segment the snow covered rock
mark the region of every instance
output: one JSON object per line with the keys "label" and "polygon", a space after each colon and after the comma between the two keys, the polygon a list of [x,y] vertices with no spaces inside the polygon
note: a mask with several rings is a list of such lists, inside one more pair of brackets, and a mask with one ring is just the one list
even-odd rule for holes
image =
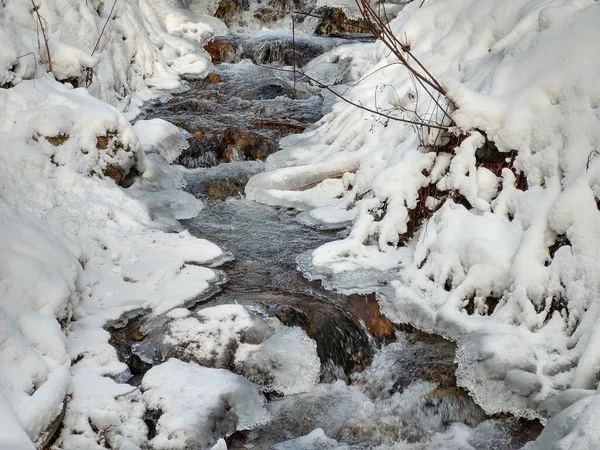
{"label": "snow covered rock", "polygon": [[149,120],[138,120],[133,127],[137,135],[143,150],[146,154],[153,153],[157,153],[165,159],[168,163],[172,163],[178,158],[182,151],[188,147],[188,143],[186,137],[186,132],[180,129],[176,126],[162,119],[153,119]]}
{"label": "snow covered rock", "polygon": [[245,379],[226,370],[207,368],[173,359],[151,369],[144,377],[142,384],[143,395],[149,409],[158,411],[160,415],[157,424],[157,434],[150,443],[153,449],[205,449],[219,438],[238,430],[251,429],[268,421],[270,416],[264,406],[265,400],[256,387]]}
{"label": "snow covered rock", "polygon": [[238,372],[248,379],[263,387],[267,390],[287,395],[310,391],[319,381],[321,364],[316,352],[316,343],[306,335],[304,331],[299,328],[293,328],[281,327],[265,340],[259,344],[244,343],[239,346],[235,356],[235,367]]}
{"label": "snow covered rock", "polygon": [[[133,129],[121,112],[88,94],[85,90],[62,85],[46,75],[33,81],[23,81],[13,88],[0,90],[0,188],[2,195],[0,202],[0,322],[0,390],[14,416],[5,421],[18,420],[31,442],[41,445],[47,437],[50,426],[62,412],[67,395],[72,395],[65,414],[60,444],[66,446],[91,445],[103,436],[115,445],[125,446],[143,442],[146,436],[140,434],[143,412],[136,411],[132,401],[119,398],[131,388],[107,377],[118,378],[126,369],[108,343],[109,335],[102,328],[106,321],[117,319],[123,312],[139,308],[149,308],[157,312],[166,311],[207,290],[218,278],[213,270],[186,262],[206,264],[216,263],[224,254],[218,247],[182,231],[176,219],[196,214],[201,204],[192,196],[179,191],[161,200],[159,190],[180,188],[184,183],[181,175],[167,169],[160,162],[145,158]],[[125,190],[117,185],[133,167],[144,173],[134,189]],[[68,373],[72,360],[78,361]]]}
{"label": "snow covered rock", "polygon": [[187,315],[169,323],[167,331],[161,344],[161,357],[166,358],[173,357],[211,367],[226,368],[242,375],[265,390],[288,394],[310,391],[319,382],[320,370],[320,361],[317,355],[315,342],[301,329],[284,327],[275,319],[266,320],[256,313],[252,312],[240,305],[220,305],[203,309],[192,315]]}
{"label": "snow covered rock", "polygon": [[350,448],[347,444],[339,444],[336,440],[327,437],[322,428],[317,428],[307,435],[278,444],[274,446],[274,450],[292,450],[311,449],[318,450],[316,449],[325,450],[346,450]]}

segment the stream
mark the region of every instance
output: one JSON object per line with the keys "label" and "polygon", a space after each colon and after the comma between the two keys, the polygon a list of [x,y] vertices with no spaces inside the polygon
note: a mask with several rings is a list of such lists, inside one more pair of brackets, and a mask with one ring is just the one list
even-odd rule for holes
{"label": "stream", "polygon": [[[208,294],[185,305],[194,312],[219,305],[242,305],[255,314],[276,320],[284,326],[299,327],[316,342],[316,350],[320,363],[319,384],[310,392],[286,395],[276,390],[264,390],[272,420],[255,430],[230,432],[227,438],[228,449],[316,450],[323,449],[516,449],[539,434],[541,425],[509,417],[487,416],[464,391],[456,386],[453,343],[406,327],[397,327],[381,314],[375,296],[339,296],[302,277],[296,267],[296,257],[329,241],[345,237],[349,230],[317,230],[298,223],[295,211],[268,207],[244,199],[242,191],[248,178],[265,169],[261,161],[277,150],[277,140],[290,133],[300,132],[323,116],[323,100],[317,88],[294,82],[289,72],[262,66],[268,64],[281,67],[289,63],[289,40],[271,32],[251,39],[247,33],[227,38],[223,59],[208,79],[189,82],[189,90],[147,105],[144,118],[163,118],[188,131],[190,146],[176,162],[187,167],[187,190],[204,201],[205,207],[197,217],[181,222],[192,234],[218,244],[236,258],[219,267],[223,277]],[[165,350],[161,337],[171,318],[146,319],[146,311],[137,311],[110,325],[111,341],[132,373],[128,382],[137,386],[146,370],[172,356],[182,357],[175,349]],[[348,41],[341,39],[303,37],[302,64],[326,50]],[[157,417],[148,417],[150,433]],[[226,362],[212,365],[229,368]]]}

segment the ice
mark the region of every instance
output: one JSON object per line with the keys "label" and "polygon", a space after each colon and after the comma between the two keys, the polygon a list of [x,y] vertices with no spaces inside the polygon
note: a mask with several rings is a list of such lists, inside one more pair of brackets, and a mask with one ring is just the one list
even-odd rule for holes
{"label": "ice", "polygon": [[328,438],[321,428],[317,428],[307,435],[278,444],[272,447],[275,450],[348,450],[350,447],[344,444],[339,444],[336,440]]}
{"label": "ice", "polygon": [[157,153],[165,159],[169,163],[173,163],[179,156],[183,150],[187,148],[189,144],[186,139],[187,133],[176,126],[162,119],[153,119],[149,120],[137,120],[133,127],[143,149],[146,154],[153,153]]}
{"label": "ice", "polygon": [[264,406],[264,399],[256,387],[242,377],[222,369],[207,368],[173,359],[151,369],[144,377],[142,384],[143,395],[148,407],[161,413],[157,423],[157,434],[150,443],[153,449],[183,449],[192,446],[204,448],[213,443],[221,436],[237,430],[251,429],[268,421],[270,417]]}
{"label": "ice", "polygon": [[316,343],[306,335],[304,331],[299,328],[289,328],[285,327],[278,330],[260,344],[241,344],[236,353],[235,366],[246,378],[260,385],[264,386],[266,390],[273,391],[287,395],[311,391],[319,380],[321,363],[317,355]]}
{"label": "ice", "polygon": [[585,450],[589,450],[597,448],[600,441],[600,433],[596,424],[600,414],[600,404],[598,394],[584,397],[576,402],[554,417],[549,421],[539,437],[532,443],[527,444],[523,450],[535,450],[550,449],[573,450],[578,449]]}

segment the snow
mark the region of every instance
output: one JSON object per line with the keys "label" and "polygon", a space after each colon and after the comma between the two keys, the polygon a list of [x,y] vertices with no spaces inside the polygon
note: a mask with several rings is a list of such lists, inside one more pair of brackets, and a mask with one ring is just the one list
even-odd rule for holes
{"label": "snow", "polygon": [[260,386],[266,392],[274,391],[286,395],[310,391],[318,383],[320,375],[320,361],[317,354],[315,342],[301,329],[284,327],[277,319],[266,318],[240,305],[221,305],[202,309],[193,315],[187,314],[178,317],[180,313],[175,311],[171,313],[175,320],[169,323],[161,345],[161,356],[166,357],[176,357],[183,360],[197,363],[207,367],[228,368]]}
{"label": "snow", "polygon": [[156,153],[163,157],[170,165],[178,158],[182,151],[188,148],[187,133],[176,126],[162,119],[152,119],[150,120],[140,120],[136,121],[133,127],[143,149],[146,154]]}
{"label": "snow", "polygon": [[[429,332],[441,334],[458,342],[458,379],[488,413],[507,412],[526,417],[550,418],[540,405],[567,389],[597,389],[600,353],[596,347],[600,266],[597,261],[600,184],[600,164],[594,152],[600,133],[600,89],[593,76],[600,69],[598,55],[600,5],[590,0],[560,1],[519,0],[508,7],[492,0],[453,0],[438,2],[414,2],[406,6],[391,23],[392,31],[410,46],[410,51],[443,85],[455,108],[450,115],[456,125],[446,137],[381,117],[338,100],[314,129],[282,140],[282,150],[267,159],[267,171],[252,178],[246,188],[248,198],[270,205],[297,208],[306,224],[323,227],[354,220],[348,238],[325,245],[298,259],[299,268],[311,279],[321,279],[327,287],[344,292],[377,291],[383,312],[397,323],[410,323]],[[344,83],[334,88],[351,101],[411,120],[421,116],[443,124],[449,121],[382,43],[340,48],[313,61],[306,69],[332,83]],[[430,210],[414,232],[409,231],[411,210],[425,206]],[[499,168],[482,160],[482,152],[497,152]]]}
{"label": "snow", "polygon": [[243,378],[223,369],[213,369],[172,359],[150,370],[144,377],[142,384],[143,396],[149,408],[162,412],[157,424],[157,435],[150,443],[153,449],[174,449],[195,447],[205,448],[219,437],[237,430],[249,429],[269,421],[269,414],[263,405],[265,400],[256,387]]}
{"label": "snow", "polygon": [[[181,190],[185,183],[182,172],[168,166],[160,154],[172,159],[177,151],[168,140],[183,143],[173,127],[157,120],[130,126],[143,101],[158,95],[157,89],[180,88],[182,76],[203,76],[213,67],[201,44],[212,35],[228,31],[218,20],[189,12],[179,2],[134,0],[119,1],[111,14],[112,2],[49,0],[37,3],[48,36],[53,73],[46,73],[49,63],[36,17],[29,2],[7,1],[0,4],[0,278],[0,421],[5,431],[0,436],[0,448],[27,449],[43,444],[52,423],[61,415],[68,398],[63,425],[57,444],[65,448],[104,448],[104,444],[124,449],[138,448],[147,441],[143,397],[121,381],[127,378],[128,368],[119,361],[103,325],[129,311],[145,309],[158,315],[206,292],[221,276],[209,267],[229,258],[217,246],[184,232],[177,220],[195,216],[203,204]],[[130,189],[122,188],[129,173],[141,174]],[[93,73],[90,85],[85,89],[86,77]],[[143,148],[159,154],[146,156]],[[104,24],[104,33],[93,51]]]}

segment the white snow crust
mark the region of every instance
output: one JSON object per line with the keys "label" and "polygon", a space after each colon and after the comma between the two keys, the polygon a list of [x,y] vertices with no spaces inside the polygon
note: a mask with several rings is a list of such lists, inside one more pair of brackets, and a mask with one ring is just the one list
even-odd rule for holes
{"label": "white snow crust", "polygon": [[[423,133],[420,129],[375,115],[339,100],[313,130],[283,139],[281,151],[267,159],[267,171],[252,178],[246,188],[247,197],[263,203],[301,209],[303,222],[326,227],[355,217],[348,238],[327,244],[298,260],[300,268],[312,279],[321,279],[328,287],[347,292],[377,291],[383,311],[397,323],[410,323],[424,330],[441,334],[458,342],[458,380],[488,413],[506,411],[523,417],[550,417],[541,405],[567,389],[597,389],[600,372],[600,352],[596,343],[599,331],[600,247],[600,159],[596,157],[600,131],[600,87],[595,76],[600,70],[600,4],[590,0],[518,0],[508,4],[491,0],[447,0],[410,3],[391,22],[392,31],[442,84],[455,107],[450,114],[456,126],[441,152],[431,151],[438,132]],[[331,66],[339,57],[325,55],[307,66],[313,74],[322,74],[328,81],[348,83],[334,88],[353,102],[387,111],[410,120],[431,114],[431,99],[382,43],[356,45],[342,72]],[[496,176],[475,154],[492,141],[506,164]],[[413,235],[407,227],[410,211],[427,204],[433,211]],[[429,184],[446,193],[441,202],[432,196],[419,197]],[[579,408],[590,418],[593,410],[587,403]],[[447,124],[439,110],[434,119]]]}

